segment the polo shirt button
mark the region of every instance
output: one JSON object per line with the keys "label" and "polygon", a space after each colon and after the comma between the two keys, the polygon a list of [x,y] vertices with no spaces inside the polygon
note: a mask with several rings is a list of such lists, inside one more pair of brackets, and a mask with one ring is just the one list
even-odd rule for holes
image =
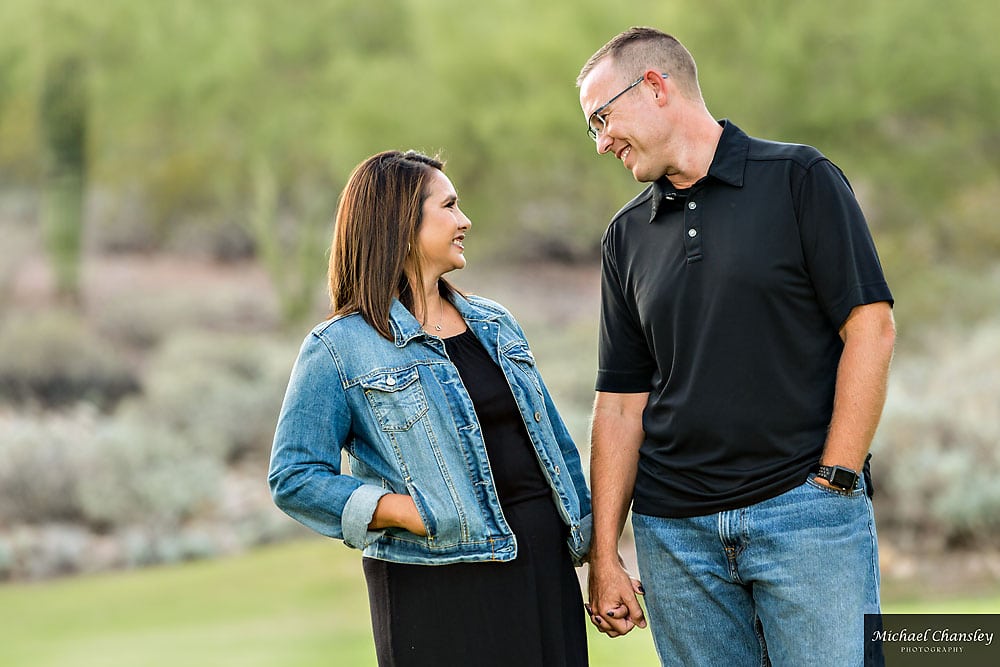
{"label": "polo shirt button", "polygon": [[542,417],[540,412],[536,411],[533,416],[536,422],[540,422]]}
{"label": "polo shirt button", "polygon": [[692,210],[697,208],[697,203],[693,201],[690,201],[688,204],[688,208]]}
{"label": "polo shirt button", "polygon": [[696,229],[692,228],[688,230],[688,233],[689,237],[696,237],[698,233]]}

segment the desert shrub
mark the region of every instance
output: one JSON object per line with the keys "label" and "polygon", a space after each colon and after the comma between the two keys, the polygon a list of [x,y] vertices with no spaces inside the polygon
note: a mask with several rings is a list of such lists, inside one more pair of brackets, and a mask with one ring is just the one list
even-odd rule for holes
{"label": "desert shrub", "polygon": [[94,433],[85,459],[80,467],[77,488],[83,513],[90,524],[102,529],[134,524],[165,528],[177,526],[211,502],[223,473],[223,467],[211,458],[200,456],[189,441],[159,424],[147,422],[132,415],[126,415],[101,423]]}
{"label": "desert shrub", "polygon": [[0,524],[33,523],[52,521],[70,521],[82,519],[83,515],[77,492],[79,477],[78,470],[85,457],[81,445],[87,443],[95,427],[92,411],[80,410],[73,414],[55,415],[44,418],[29,416],[9,416],[0,418]]}
{"label": "desert shrub", "polygon": [[112,299],[93,304],[88,313],[97,332],[106,339],[140,352],[147,352],[177,333],[195,329],[206,331],[241,331],[251,327],[255,332],[273,331],[278,325],[277,307],[273,295],[259,291],[244,283],[214,286],[210,289],[191,287],[185,289],[173,286],[153,292],[140,287],[120,289]]}
{"label": "desert shrub", "polygon": [[19,193],[11,194],[5,192],[0,188],[0,260],[0,312],[9,311],[11,298],[17,289],[20,275],[27,263],[33,255],[39,243],[37,226],[33,221],[38,214],[32,210],[33,200],[32,195]]}
{"label": "desert shrub", "polygon": [[175,306],[175,300],[159,298],[155,300],[119,297],[106,300],[95,307],[90,316],[96,330],[104,338],[139,352],[147,352],[161,342],[163,338],[169,334],[169,325],[184,322],[183,315],[190,311],[182,304]]}
{"label": "desert shrub", "polygon": [[112,534],[97,534],[78,524],[55,523],[36,526],[21,525],[0,534],[0,580],[36,580],[69,574],[104,571],[119,568],[131,568],[213,557],[221,554],[239,552],[251,542],[234,542],[213,526],[183,527],[170,531],[144,526],[128,526]]}
{"label": "desert shrub", "polygon": [[219,462],[196,451],[196,447],[181,435],[131,414],[100,419],[91,411],[79,409],[72,413],[0,418],[0,524],[40,524],[73,521],[105,531],[127,525],[176,526],[211,503],[225,471]]}
{"label": "desert shrub", "polygon": [[0,535],[0,581],[4,581],[12,578],[14,569],[14,561],[15,555],[14,550],[7,539],[4,535]]}
{"label": "desert shrub", "polygon": [[112,347],[90,332],[85,323],[76,315],[62,311],[46,311],[7,319],[0,327],[0,400],[16,404],[37,404],[44,407],[62,407],[83,401],[92,403],[103,409],[110,409],[124,396],[140,389],[137,375]]}
{"label": "desert shrub", "polygon": [[22,580],[212,557],[295,535],[297,526],[275,508],[264,484],[265,466],[261,461],[228,468],[186,436],[127,409],[108,417],[84,405],[71,411],[28,415],[0,414],[0,579]]}
{"label": "desert shrub", "polygon": [[34,580],[84,571],[95,550],[95,538],[85,528],[78,525],[61,523],[35,527],[21,526],[0,536],[0,579]]}
{"label": "desert shrub", "polygon": [[193,216],[176,226],[166,244],[166,250],[179,255],[223,262],[230,262],[251,259],[255,256],[255,243],[245,226],[229,220],[220,221],[213,218]]}
{"label": "desert shrub", "polygon": [[894,370],[884,416],[874,446],[876,469],[877,506],[882,525],[899,530],[913,539],[946,544],[965,544],[995,541],[1000,525],[1000,460],[996,448],[1000,440],[1000,345],[1000,322],[979,327],[969,335],[937,335],[934,358],[901,361]]}
{"label": "desert shrub", "polygon": [[147,413],[148,419],[160,421],[221,460],[233,461],[247,455],[267,456],[294,351],[289,345],[244,336],[192,334],[175,336],[168,341],[151,362],[146,378],[146,393],[141,403],[129,407]]}
{"label": "desert shrub", "polygon": [[85,244],[88,249],[101,253],[152,253],[162,245],[154,220],[150,213],[148,199],[137,185],[125,183],[113,189],[98,186],[92,187],[88,200],[89,207],[85,236]]}
{"label": "desert shrub", "polygon": [[123,532],[119,537],[124,564],[128,567],[139,567],[157,564],[178,562],[213,557],[226,551],[212,533],[201,528],[193,529],[179,529],[175,531],[165,532],[133,527]]}

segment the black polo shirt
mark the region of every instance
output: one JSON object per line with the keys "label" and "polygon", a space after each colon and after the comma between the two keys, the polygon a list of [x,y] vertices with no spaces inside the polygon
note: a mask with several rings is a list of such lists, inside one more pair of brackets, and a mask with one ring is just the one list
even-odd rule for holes
{"label": "black polo shirt", "polygon": [[831,417],[837,367],[843,346],[838,331],[855,305],[892,300],[865,218],[843,173],[814,148],[754,139],[724,120],[723,133],[707,176],[686,191],[678,191],[664,178],[652,184],[614,217],[602,241],[602,303],[597,391],[618,393],[651,392],[643,417],[644,435],[632,510],[660,517],[696,516],[745,506],[773,497],[801,484],[821,454]]}

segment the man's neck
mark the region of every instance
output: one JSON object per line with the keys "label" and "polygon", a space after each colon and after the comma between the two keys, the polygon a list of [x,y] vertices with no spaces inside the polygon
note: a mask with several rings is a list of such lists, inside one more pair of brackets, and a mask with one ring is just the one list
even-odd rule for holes
{"label": "man's neck", "polygon": [[683,152],[676,168],[667,172],[666,176],[674,187],[680,190],[689,188],[707,175],[713,161],[723,130],[722,126],[709,115],[705,115],[698,118],[691,128],[690,132],[684,137]]}

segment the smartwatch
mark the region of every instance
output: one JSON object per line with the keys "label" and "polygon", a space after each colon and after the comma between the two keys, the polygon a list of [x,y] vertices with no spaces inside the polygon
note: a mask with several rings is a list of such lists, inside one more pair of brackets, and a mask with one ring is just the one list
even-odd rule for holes
{"label": "smartwatch", "polygon": [[817,477],[827,480],[832,487],[845,491],[852,491],[856,486],[859,475],[859,473],[851,469],[840,466],[825,466],[821,465],[816,468],[816,473]]}

